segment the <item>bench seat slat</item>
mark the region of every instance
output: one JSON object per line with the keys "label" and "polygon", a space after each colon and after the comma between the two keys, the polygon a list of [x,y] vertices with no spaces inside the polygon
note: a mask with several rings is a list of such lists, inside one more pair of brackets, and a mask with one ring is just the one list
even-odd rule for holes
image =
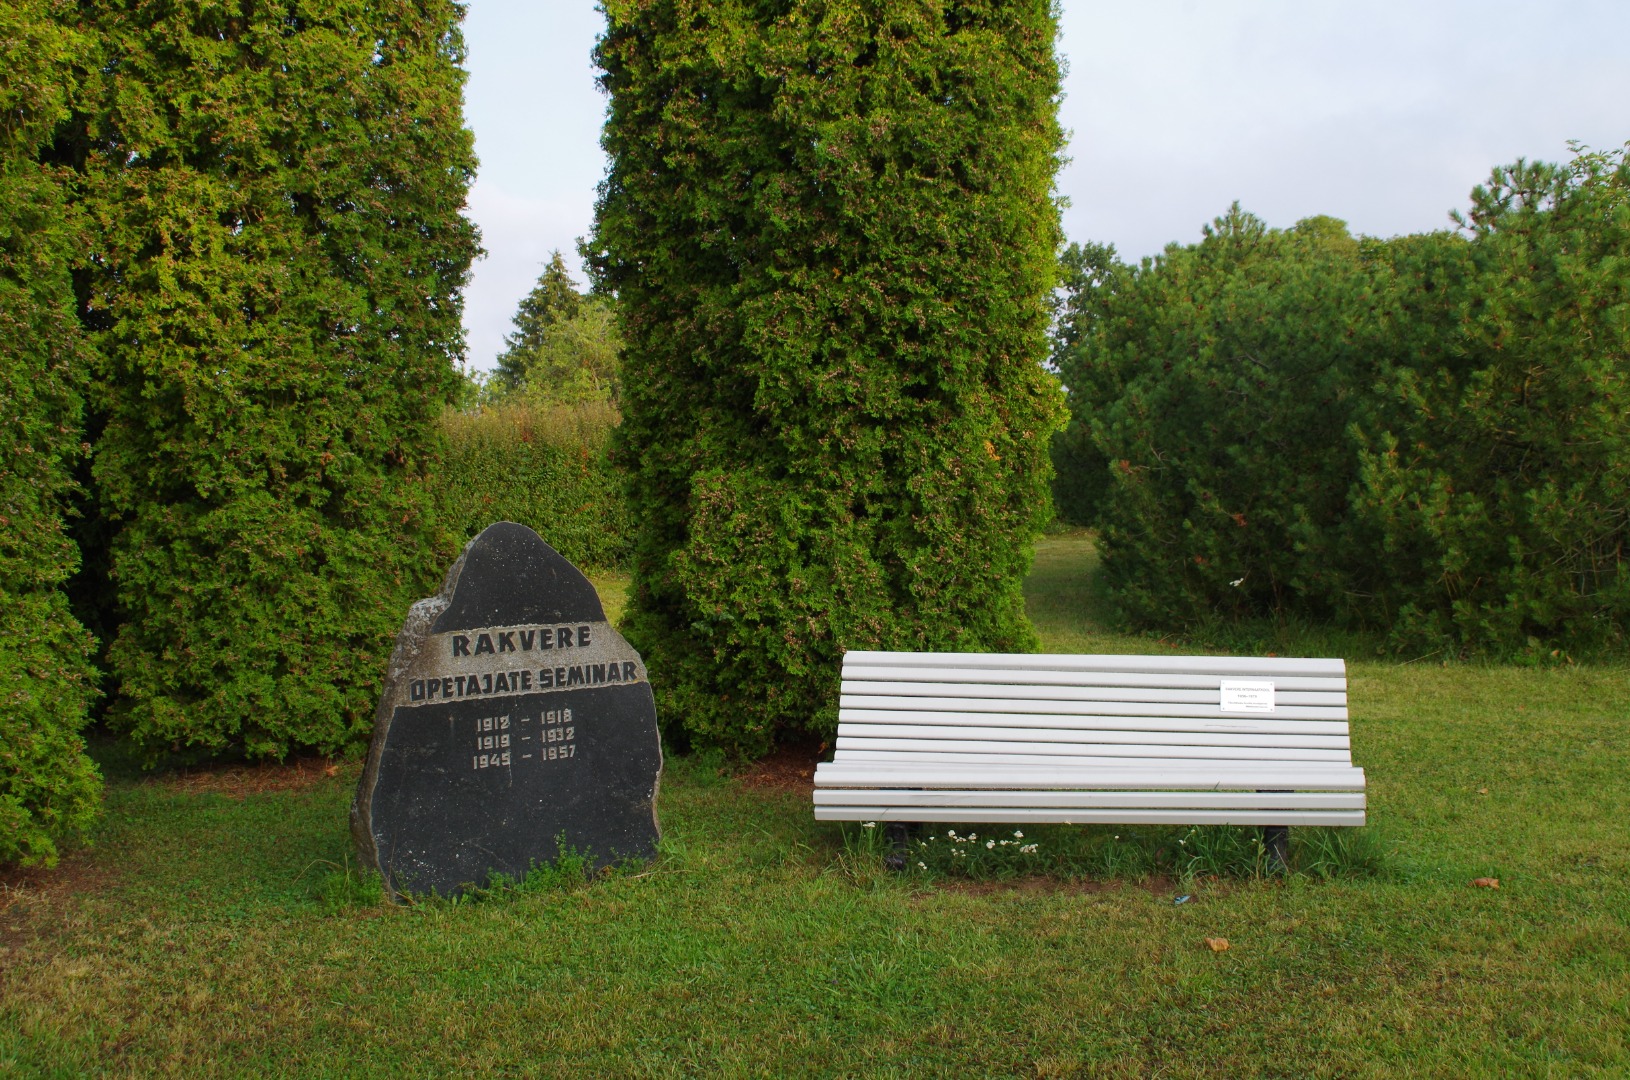
{"label": "bench seat slat", "polygon": [[1040,754],[1006,754],[1000,755],[907,751],[867,750],[850,750],[836,754],[834,763],[880,765],[900,763],[931,763],[943,761],[949,765],[980,767],[998,763],[1003,766],[1027,767],[1156,768],[1163,766],[1202,766],[1214,764],[1229,767],[1254,768],[1315,766],[1324,767],[1344,767],[1348,762],[1310,762],[1234,759],[1222,762],[1206,759],[1174,759],[1169,755],[1147,756],[1117,754],[1112,756],[1087,753],[1076,755]]}
{"label": "bench seat slat", "polygon": [[[845,679],[841,686],[844,695],[913,698],[949,697],[970,699],[1129,702],[1168,704],[1189,704],[1219,708],[1219,687],[1197,688],[1043,686],[1026,686],[979,683],[888,681]],[[1282,691],[1275,686],[1275,712],[1289,706],[1318,706],[1343,709],[1347,703],[1345,691]]]}
{"label": "bench seat slat", "polygon": [[997,756],[1008,753],[1080,755],[1088,746],[1100,756],[1133,756],[1187,758],[1214,760],[1232,759],[1349,762],[1351,753],[1347,750],[1282,747],[1249,747],[1158,745],[1147,743],[1111,744],[1107,743],[1082,744],[1037,742],[1020,744],[985,740],[946,740],[902,738],[861,738],[840,734],[835,742],[838,750],[888,750],[973,753]]}
{"label": "bench seat slat", "polygon": [[[1215,694],[1224,675],[1134,672],[1061,671],[1026,669],[1003,669],[846,665],[843,675],[845,682],[936,682],[966,685],[1043,686],[1209,690]],[[1272,678],[1278,691],[1345,693],[1347,680],[1343,677],[1280,675]]]}
{"label": "bench seat slat", "polygon": [[1345,662],[1341,659],[1303,658],[1164,656],[1125,654],[1004,654],[982,653],[909,653],[857,650],[844,654],[844,673],[847,677],[852,667],[885,666],[943,667],[959,669],[1097,671],[1225,675],[1231,677],[1271,677],[1281,674],[1346,678]]}
{"label": "bench seat slat", "polygon": [[1059,728],[1031,728],[879,723],[857,723],[845,725],[845,736],[851,738],[893,738],[956,740],[979,740],[1025,744],[1041,742],[1086,746],[1100,744],[1136,744],[1168,746],[1294,748],[1348,750],[1349,741],[1346,735],[1289,734],[1244,734],[1229,732],[1183,732],[1113,729],[1074,730]]}
{"label": "bench seat slat", "polygon": [[1268,794],[1251,791],[1094,791],[1012,790],[892,790],[836,789],[815,791],[814,801],[817,806],[861,806],[922,807],[1017,808],[1043,806],[1070,808],[1313,809],[1365,809],[1366,797],[1363,792],[1288,792]]}
{"label": "bench seat slat", "polygon": [[1177,717],[1129,717],[1085,714],[1058,715],[1053,714],[973,713],[942,711],[916,711],[873,709],[839,709],[840,724],[873,723],[1043,728],[1086,731],[1101,730],[1179,731],[1200,733],[1349,735],[1349,724],[1345,721],[1310,721],[1231,716],[1225,719]]}
{"label": "bench seat slat", "polygon": [[1289,719],[1346,721],[1348,717],[1346,707],[1296,706],[1277,707],[1272,714],[1224,713],[1218,705],[1042,700],[1028,700],[1020,698],[980,699],[953,697],[903,697],[864,695],[840,692],[839,708],[871,708],[973,712],[1048,713],[1065,715],[1180,716],[1214,719],[1227,719],[1261,715]]}
{"label": "bench seat slat", "polygon": [[1197,825],[1210,824],[1296,826],[1359,826],[1364,824],[1364,810],[1331,811],[1285,810],[1092,809],[1021,808],[978,809],[861,806],[847,807],[820,806],[814,809],[815,820],[829,821],[887,821],[1014,824],[1040,823],[1087,824],[1152,824]]}
{"label": "bench seat slat", "polygon": [[1230,790],[1286,789],[1299,790],[1361,791],[1366,787],[1363,768],[1312,763],[1304,766],[1194,764],[1168,763],[1158,766],[1109,765],[1099,766],[1026,766],[945,762],[936,754],[934,762],[835,762],[818,764],[815,778],[818,787],[937,788],[973,789]]}

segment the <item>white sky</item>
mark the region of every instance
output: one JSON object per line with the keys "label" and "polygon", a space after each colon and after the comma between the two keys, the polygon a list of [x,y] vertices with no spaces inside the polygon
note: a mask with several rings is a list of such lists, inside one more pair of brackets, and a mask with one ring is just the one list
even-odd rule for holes
{"label": "white sky", "polygon": [[[1069,66],[1062,109],[1072,160],[1059,176],[1068,239],[1113,242],[1126,259],[1155,253],[1170,241],[1189,242],[1233,201],[1278,227],[1316,213],[1341,217],[1357,232],[1386,236],[1440,228],[1492,166],[1523,157],[1565,161],[1569,138],[1607,149],[1630,140],[1630,1],[1614,0],[1063,0],[1061,50]],[[576,239],[590,231],[596,186],[605,168],[597,137],[606,102],[595,87],[590,51],[603,21],[591,0],[469,0],[467,115],[482,164],[468,205],[488,254],[477,264],[465,299],[469,357],[475,368],[492,368],[517,304],[556,248],[577,268]]]}

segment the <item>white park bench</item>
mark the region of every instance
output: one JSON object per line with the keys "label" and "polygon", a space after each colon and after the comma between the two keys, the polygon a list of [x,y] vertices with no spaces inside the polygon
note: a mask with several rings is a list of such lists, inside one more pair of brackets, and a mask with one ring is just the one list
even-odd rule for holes
{"label": "white park bench", "polygon": [[1271,860],[1283,865],[1289,825],[1359,826],[1365,822],[1365,773],[1351,762],[1344,660],[1334,659],[1078,655],[939,654],[851,651],[844,658],[835,757],[815,770],[816,819],[884,822],[1218,824],[1263,826]]}

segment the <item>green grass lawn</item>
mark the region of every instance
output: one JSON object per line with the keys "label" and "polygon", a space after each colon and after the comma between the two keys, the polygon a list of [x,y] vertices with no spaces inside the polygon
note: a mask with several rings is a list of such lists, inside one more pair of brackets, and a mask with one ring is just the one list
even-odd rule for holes
{"label": "green grass lawn", "polygon": [[[694,761],[671,761],[662,786],[663,854],[652,866],[584,886],[552,885],[471,902],[392,907],[347,884],[346,814],[358,769],[113,777],[97,843],[52,874],[13,875],[0,898],[0,1076],[174,1075],[907,1076],[1630,1076],[1630,669],[1604,666],[1537,668],[1376,662],[1349,656],[1355,761],[1370,774],[1371,835],[1384,854],[1378,874],[1330,880],[1025,877],[987,882],[889,875],[836,827],[814,823],[806,794],[727,777]],[[1092,619],[1090,544],[1073,534],[1044,542],[1031,581],[1031,611],[1049,651],[1157,651],[1174,645],[1107,633]],[[621,609],[622,582],[600,580],[610,608]],[[1226,936],[1232,947],[1216,954],[1205,938]],[[1476,877],[1499,878],[1499,889],[1471,887]]]}

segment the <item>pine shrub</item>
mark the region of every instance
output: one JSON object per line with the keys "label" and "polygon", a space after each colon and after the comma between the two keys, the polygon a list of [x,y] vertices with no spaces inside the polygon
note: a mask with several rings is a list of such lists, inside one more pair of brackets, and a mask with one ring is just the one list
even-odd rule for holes
{"label": "pine shrub", "polygon": [[1054,18],[1047,0],[790,0],[769,4],[729,0],[607,0],[608,29],[596,53],[611,103],[603,141],[611,160],[588,253],[601,288],[616,292],[625,344],[618,458],[630,472],[629,512],[635,524],[634,589],[626,630],[648,659],[671,737],[756,752],[785,728],[835,729],[839,659],[847,648],[1026,651],[1037,646],[1019,592],[1035,536],[1050,516],[1048,443],[1063,417],[1057,381],[1042,368],[1059,230],[1051,190],[1061,144]]}
{"label": "pine shrub", "polygon": [[[1418,242],[1400,247],[1395,263],[1410,295],[1424,297],[1409,323],[1411,338],[1391,351],[1363,429],[1362,482],[1354,494],[1354,512],[1381,542],[1372,556],[1390,571],[1376,583],[1376,602],[1397,648],[1457,647],[1462,650],[1543,653],[1555,648],[1621,648],[1630,629],[1630,159],[1621,151],[1579,153],[1569,165],[1521,162],[1494,170],[1490,183],[1473,191],[1463,255]],[[1434,330],[1437,347],[1425,351],[1413,344]]]}
{"label": "pine shrub", "polygon": [[1464,229],[1378,241],[1351,238],[1325,218],[1280,232],[1234,210],[1202,240],[1131,269],[1078,249],[1065,260],[1071,284],[1056,356],[1071,398],[1072,426],[1056,448],[1074,510],[1100,528],[1106,582],[1130,623],[1160,630],[1252,616],[1299,617],[1381,632],[1394,650],[1531,655],[1621,647],[1630,624],[1630,290],[1630,169],[1623,152],[1582,152],[1567,166],[1517,163],[1475,191]]}
{"label": "pine shrub", "polygon": [[1206,229],[1204,239],[1102,277],[1071,311],[1080,345],[1062,351],[1058,362],[1076,414],[1073,429],[1089,433],[1067,464],[1088,474],[1073,485],[1084,492],[1104,547],[1103,573],[1110,593],[1129,622],[1148,627],[1183,625],[1215,617],[1300,614],[1327,619],[1347,605],[1361,569],[1344,563],[1349,490],[1357,478],[1356,455],[1346,432],[1363,387],[1373,380],[1379,345],[1389,324],[1391,297],[1372,268],[1375,257],[1335,219],[1314,217],[1289,230],[1273,230],[1236,206]]}
{"label": "pine shrub", "polygon": [[93,404],[101,424],[94,465],[98,511],[113,522],[111,566],[122,623],[109,655],[121,698],[113,720],[142,744],[279,755],[298,745],[332,751],[366,738],[385,661],[403,611],[433,585],[453,546],[432,515],[437,419],[459,384],[453,362],[462,350],[460,290],[476,247],[473,228],[460,214],[474,165],[471,134],[461,125],[461,6],[450,0],[338,0],[264,5],[242,0],[109,0],[80,8],[96,43],[81,128],[58,148],[83,171],[86,207],[99,229],[86,272],[86,318],[102,357]]}
{"label": "pine shrub", "polygon": [[62,844],[81,837],[98,813],[102,781],[79,736],[96,689],[88,658],[92,640],[72,615],[60,587],[78,566],[78,552],[64,528],[64,510],[73,487],[71,466],[81,456],[82,391],[89,356],[75,316],[68,260],[84,245],[80,227],[68,204],[69,176],[39,160],[42,145],[67,112],[73,80],[71,62],[83,43],[54,23],[47,0],[20,0],[0,10],[0,643],[0,861],[53,864]]}

